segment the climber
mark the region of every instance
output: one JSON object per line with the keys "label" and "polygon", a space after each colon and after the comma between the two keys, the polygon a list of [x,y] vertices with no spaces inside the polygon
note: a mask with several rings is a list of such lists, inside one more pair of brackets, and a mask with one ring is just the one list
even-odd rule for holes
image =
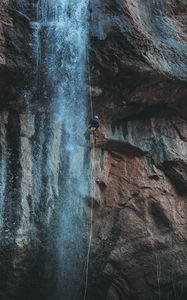
{"label": "climber", "polygon": [[98,127],[99,129],[100,122],[99,118],[96,114],[94,117],[90,119],[88,128],[84,134],[86,140],[89,141],[90,141],[90,137],[92,133],[95,139],[96,138],[96,134]]}

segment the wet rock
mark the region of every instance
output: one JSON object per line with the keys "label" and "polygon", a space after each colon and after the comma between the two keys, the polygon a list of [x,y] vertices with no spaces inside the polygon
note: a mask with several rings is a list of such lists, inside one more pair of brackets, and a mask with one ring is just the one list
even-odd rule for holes
{"label": "wet rock", "polygon": [[[86,160],[94,156],[93,172],[94,176],[92,193],[84,198],[87,213],[93,205],[93,235],[90,258],[87,300],[151,300],[176,300],[179,294],[181,300],[187,299],[187,255],[186,250],[187,228],[186,224],[187,208],[187,125],[186,121],[187,71],[187,6],[185,0],[161,0],[157,1],[135,0],[105,1],[95,0],[90,2],[90,68],[94,111],[100,114],[101,120],[100,131],[95,148],[90,147]],[[58,199],[62,192],[63,178],[59,162],[62,130],[49,116],[50,107],[40,103],[41,97],[35,97],[36,87],[32,90],[34,69],[32,48],[34,41],[32,37],[36,1],[12,1],[2,0],[0,4],[0,104],[4,109],[0,114],[0,194],[1,198],[0,209],[1,248],[0,253],[0,299],[53,299],[57,279],[58,267],[56,256],[57,251],[54,240],[60,234],[57,229],[57,219],[52,212],[59,207]],[[33,104],[31,111],[23,110],[25,102]],[[47,97],[47,93],[43,87],[38,93]],[[80,162],[76,162],[75,169],[80,170]],[[46,256],[48,271],[46,275]],[[81,152],[83,147],[76,150]]]}
{"label": "wet rock", "polygon": [[97,142],[97,161],[102,150],[102,157],[108,156],[108,160],[104,162],[102,172],[96,166],[95,173],[95,178],[99,177],[99,182],[105,182],[105,176],[101,176],[107,171],[107,183],[96,192],[97,197],[101,198],[100,207],[94,210],[93,237],[88,294],[88,300],[103,299],[128,300],[151,299],[173,300],[180,294],[181,299],[186,299],[187,291],[186,218],[187,211],[186,194],[186,183],[187,133],[186,122],[187,112],[186,108],[187,84],[187,34],[186,30],[187,14],[187,7],[185,1],[133,1],[129,0],[117,1],[108,0],[104,3],[98,0],[90,3],[91,61],[91,78],[93,88],[99,89],[101,93],[93,93],[95,111],[100,114],[101,120],[100,137]]}
{"label": "wet rock", "polygon": [[[1,107],[5,105],[9,101],[17,100],[21,98],[19,94],[23,94],[23,90],[30,85],[30,81],[32,77],[32,70],[33,60],[31,48],[31,40],[32,31],[31,20],[26,13],[26,6],[28,9],[28,5],[25,0],[21,3],[18,1],[9,1],[3,0],[0,4],[0,76],[0,90],[1,88],[0,103]],[[16,4],[19,2],[19,5]]]}
{"label": "wet rock", "polygon": [[[186,44],[186,32],[184,29],[186,22],[186,6],[183,2],[177,3],[161,0],[156,3],[153,1],[133,1],[129,0],[113,1],[107,0],[104,4],[99,0],[95,1],[91,1],[90,8],[91,54],[91,61],[92,85],[103,91],[101,95],[94,95],[95,101],[95,106],[98,111],[105,110],[106,106],[105,102],[103,98],[107,99],[107,108],[110,104],[116,112],[120,112],[125,109],[126,104],[136,105],[137,104],[160,105],[160,104],[174,108],[185,117],[186,111],[186,106],[185,102],[186,94],[186,84],[187,72],[186,63],[187,59]],[[179,9],[180,5],[183,9]]]}

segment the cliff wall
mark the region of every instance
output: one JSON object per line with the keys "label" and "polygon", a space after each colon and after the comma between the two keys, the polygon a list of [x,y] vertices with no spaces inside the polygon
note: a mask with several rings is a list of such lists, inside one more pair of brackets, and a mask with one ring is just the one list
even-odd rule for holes
{"label": "cliff wall", "polygon": [[[147,300],[154,299],[185,300],[187,296],[187,151],[187,29],[187,5],[185,0],[119,0],[91,0],[89,5],[90,19],[90,59],[91,89],[95,113],[101,116],[101,125],[94,155],[95,172],[93,234],[90,259],[87,300]],[[15,299],[56,299],[55,290],[57,280],[56,243],[58,217],[56,213],[59,208],[59,195],[63,181],[62,171],[59,167],[58,149],[61,145],[61,131],[52,121],[45,103],[39,100],[35,85],[36,71],[33,66],[35,58],[34,29],[31,21],[35,21],[35,1],[2,0],[0,4],[0,103],[1,107],[0,120],[0,171],[1,203],[0,298],[4,300]],[[43,201],[35,202],[39,194]]]}
{"label": "cliff wall", "polygon": [[186,220],[187,206],[187,146],[186,142],[187,126],[186,120],[187,70],[187,33],[186,29],[187,15],[187,6],[185,1],[133,1],[129,0],[104,2],[97,0],[90,3],[91,59],[92,93],[96,112],[102,116],[102,126],[96,152],[96,187],[94,215],[94,241],[92,247],[92,268],[89,299],[185,299],[187,294],[186,278],[187,274],[186,240],[187,234]]}

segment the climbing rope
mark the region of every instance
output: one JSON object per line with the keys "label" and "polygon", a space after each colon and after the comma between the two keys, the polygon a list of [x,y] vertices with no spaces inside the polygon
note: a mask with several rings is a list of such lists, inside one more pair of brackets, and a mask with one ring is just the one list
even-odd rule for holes
{"label": "climbing rope", "polygon": [[89,50],[87,46],[87,54],[88,70],[88,78],[89,90],[89,94],[90,108],[91,116],[92,118],[94,114],[93,109],[93,105],[92,92],[91,77],[91,72],[90,63],[89,54]]}
{"label": "climbing rope", "polygon": [[[88,283],[89,271],[89,267],[90,253],[92,240],[93,232],[93,210],[94,206],[95,186],[94,182],[95,170],[95,159],[96,155],[95,150],[95,142],[94,140],[92,153],[91,160],[91,174],[90,178],[91,184],[91,198],[90,217],[90,230],[89,239],[87,256],[86,263],[86,278],[85,283],[84,300],[86,299],[87,293]],[[89,93],[90,109],[91,115],[93,118],[93,102],[92,95],[91,78],[90,63],[89,54],[89,50],[87,46],[87,55],[88,71],[88,75]]]}
{"label": "climbing rope", "polygon": [[90,216],[90,232],[89,237],[88,250],[86,264],[86,280],[85,285],[84,300],[86,299],[88,283],[89,271],[89,265],[90,253],[92,240],[93,232],[93,216],[94,200],[95,190],[95,186],[93,178],[94,178],[95,160],[95,146],[93,149],[93,155],[91,158],[91,193],[91,199]]}

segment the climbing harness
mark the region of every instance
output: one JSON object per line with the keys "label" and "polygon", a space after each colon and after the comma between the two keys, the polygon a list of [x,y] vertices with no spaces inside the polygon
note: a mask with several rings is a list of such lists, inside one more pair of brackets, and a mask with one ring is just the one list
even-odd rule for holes
{"label": "climbing harness", "polygon": [[[91,127],[89,130],[92,135],[94,142],[94,146],[95,148],[96,144],[96,134],[97,128],[95,127]],[[93,151],[94,149],[93,147]]]}

